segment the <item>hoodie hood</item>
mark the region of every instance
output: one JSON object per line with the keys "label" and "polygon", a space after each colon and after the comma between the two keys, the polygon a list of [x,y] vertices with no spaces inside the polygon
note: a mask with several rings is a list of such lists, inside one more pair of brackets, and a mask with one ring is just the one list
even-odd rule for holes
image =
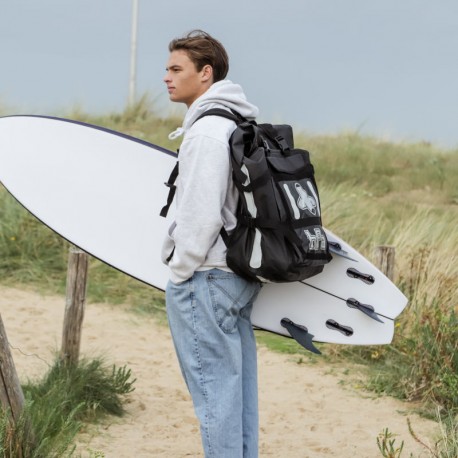
{"label": "hoodie hood", "polygon": [[246,97],[240,85],[233,83],[228,80],[223,80],[213,84],[206,92],[193,102],[186,114],[183,122],[183,126],[170,134],[169,138],[174,139],[186,132],[200,115],[209,109],[225,107],[229,109],[237,112],[242,116],[250,120],[256,118],[259,111],[257,107],[247,101]]}

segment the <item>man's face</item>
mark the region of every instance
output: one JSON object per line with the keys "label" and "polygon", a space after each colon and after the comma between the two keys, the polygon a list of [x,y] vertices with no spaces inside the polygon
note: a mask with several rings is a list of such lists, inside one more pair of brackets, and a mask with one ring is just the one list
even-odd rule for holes
{"label": "man's face", "polygon": [[169,95],[171,101],[185,103],[188,107],[201,95],[209,88],[212,83],[212,68],[208,65],[203,67],[202,71],[197,71],[195,66],[185,51],[181,50],[171,51],[168,61],[164,81],[166,83]]}

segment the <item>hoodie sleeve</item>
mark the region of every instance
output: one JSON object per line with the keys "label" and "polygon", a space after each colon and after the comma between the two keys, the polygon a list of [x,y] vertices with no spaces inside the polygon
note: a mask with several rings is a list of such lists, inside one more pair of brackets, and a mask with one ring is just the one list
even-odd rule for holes
{"label": "hoodie sleeve", "polygon": [[204,263],[207,253],[216,241],[223,225],[222,216],[222,210],[226,198],[230,169],[229,144],[202,134],[198,134],[185,139],[180,149],[179,184],[181,188],[180,197],[177,203],[176,226],[171,235],[175,246],[173,256],[169,263],[172,282],[179,283],[187,280]]}

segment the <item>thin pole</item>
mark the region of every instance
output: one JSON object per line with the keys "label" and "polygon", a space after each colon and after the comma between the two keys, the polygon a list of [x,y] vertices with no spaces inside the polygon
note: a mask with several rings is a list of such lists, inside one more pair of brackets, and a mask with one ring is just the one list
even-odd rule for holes
{"label": "thin pole", "polygon": [[136,93],[136,87],[137,47],[137,39],[138,17],[138,0],[132,0],[132,20],[131,43],[130,75],[129,86],[129,94],[128,105],[131,106],[135,103]]}

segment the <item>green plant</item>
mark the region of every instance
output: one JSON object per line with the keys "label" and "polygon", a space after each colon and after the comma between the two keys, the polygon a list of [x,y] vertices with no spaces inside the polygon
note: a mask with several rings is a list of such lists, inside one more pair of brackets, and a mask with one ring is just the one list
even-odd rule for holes
{"label": "green plant", "polygon": [[[440,431],[439,436],[433,445],[428,445],[424,439],[420,438],[413,428],[411,421],[407,417],[407,422],[410,435],[415,441],[423,447],[424,451],[427,455],[421,454],[421,456],[427,456],[431,458],[456,458],[458,455],[458,425],[457,418],[450,414],[441,414],[438,408],[437,413],[437,419]],[[386,428],[377,436],[377,445],[384,458],[399,458],[404,448],[404,440],[399,447],[395,444],[396,440],[394,435]],[[409,457],[414,457],[411,453]]]}
{"label": "green plant", "polygon": [[75,448],[73,442],[81,427],[81,422],[76,419],[83,407],[82,403],[63,414],[60,405],[56,403],[48,403],[47,400],[28,398],[21,416],[15,423],[11,423],[9,413],[4,411],[0,412],[0,457],[9,458],[41,458],[71,456]]}
{"label": "green plant", "polygon": [[[134,390],[131,371],[125,367],[107,366],[101,358],[91,360],[82,360],[76,365],[64,364],[58,359],[41,381],[28,383],[23,388],[26,401],[21,417],[14,423],[10,422],[10,413],[2,411],[0,415],[0,457],[11,458],[41,458],[71,456],[75,448],[73,444],[76,435],[81,429],[83,422],[94,421],[102,415],[110,414],[120,416],[124,413],[123,396]],[[97,454],[93,456],[104,456]]]}
{"label": "green plant", "polygon": [[413,326],[409,335],[405,336],[398,336],[395,343],[391,347],[380,348],[379,359],[371,362],[370,378],[367,386],[377,392],[393,395],[411,401],[421,401],[423,406],[423,413],[432,416],[431,412],[439,405],[442,412],[458,413],[458,388],[457,331],[458,321],[455,312],[447,312],[440,307],[434,307],[429,314],[424,313],[419,319],[417,324]]}
{"label": "green plant", "polygon": [[396,435],[393,434],[386,428],[378,435],[377,440],[377,445],[383,457],[388,458],[400,458],[404,445],[404,440],[398,448],[395,444],[396,439],[392,438]]}
{"label": "green plant", "polygon": [[91,420],[102,414],[122,415],[124,413],[122,396],[134,390],[133,384],[136,380],[131,380],[131,371],[125,367],[117,368],[116,366],[108,367],[100,357],[92,360],[81,359],[77,365],[67,364],[58,359],[40,383],[34,383],[24,386],[24,393],[34,399],[48,399],[50,403],[57,403],[61,406],[62,412],[68,414],[78,405],[83,405],[83,409],[78,412],[77,418],[83,420]]}

